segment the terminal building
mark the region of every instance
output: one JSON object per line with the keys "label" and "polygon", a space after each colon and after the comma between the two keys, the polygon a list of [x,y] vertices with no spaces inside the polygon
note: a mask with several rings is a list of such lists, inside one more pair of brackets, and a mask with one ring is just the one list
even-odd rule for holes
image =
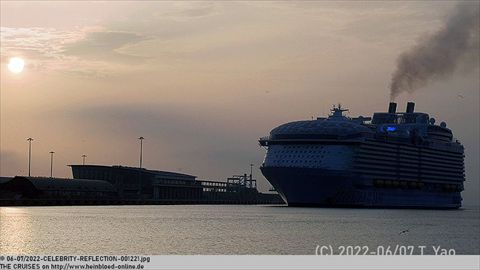
{"label": "terminal building", "polygon": [[91,179],[107,181],[116,187],[119,197],[126,199],[152,199],[158,197],[162,189],[158,187],[162,185],[181,187],[183,192],[190,193],[201,192],[201,190],[195,190],[192,188],[186,188],[192,186],[195,182],[196,176],[178,173],[174,172],[151,170],[141,168],[121,166],[87,165],[70,165],[74,179]]}
{"label": "terminal building", "polygon": [[78,179],[69,179],[42,177],[31,177],[17,176],[12,178],[3,177],[0,180],[0,205],[2,205],[2,201],[11,201],[13,200],[35,202],[44,202],[47,204],[103,204],[115,202],[118,198],[117,192],[114,186],[107,181]]}
{"label": "terminal building", "polygon": [[11,178],[0,178],[0,205],[59,205],[82,204],[209,204],[213,203],[220,204],[271,204],[284,203],[277,194],[264,194],[257,191],[256,180],[246,174],[227,178],[226,182],[218,181],[197,180],[196,176],[174,172],[151,170],[141,168],[121,166],[87,165],[69,165],[72,169],[73,179],[66,179],[42,177],[30,177],[18,176]]}

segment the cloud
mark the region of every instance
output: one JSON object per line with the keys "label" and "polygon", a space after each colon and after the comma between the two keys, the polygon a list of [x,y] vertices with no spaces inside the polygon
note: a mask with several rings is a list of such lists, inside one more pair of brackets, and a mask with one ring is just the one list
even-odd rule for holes
{"label": "cloud", "polygon": [[116,31],[108,31],[98,27],[75,29],[68,31],[59,30],[52,28],[20,28],[0,27],[1,41],[0,59],[4,64],[11,57],[16,56],[25,57],[28,69],[39,71],[53,71],[89,77],[105,77],[122,70],[131,69],[133,65],[142,63],[148,57],[132,55],[124,51],[129,45],[148,39],[144,36],[132,33]]}
{"label": "cloud", "polygon": [[51,28],[42,28],[38,27],[30,28],[22,28],[0,27],[1,56],[7,56],[16,53],[23,52],[32,57],[41,59],[48,58],[56,58],[60,57],[63,45],[63,44],[75,41],[82,38],[83,34],[81,31],[62,31]]}
{"label": "cloud", "polygon": [[72,56],[76,56],[82,59],[90,59],[96,61],[118,62],[129,63],[137,63],[142,61],[146,58],[144,57],[137,56],[124,53],[122,49],[129,45],[134,44],[147,39],[146,37],[134,33],[111,31],[99,31],[95,32],[91,32],[87,33],[84,39],[64,45],[62,49],[63,54]]}
{"label": "cloud", "polygon": [[168,17],[174,19],[186,19],[184,18],[194,19],[208,16],[212,15],[216,13],[217,3],[211,2],[179,2],[174,5],[172,11],[165,12],[159,14],[163,17]]}

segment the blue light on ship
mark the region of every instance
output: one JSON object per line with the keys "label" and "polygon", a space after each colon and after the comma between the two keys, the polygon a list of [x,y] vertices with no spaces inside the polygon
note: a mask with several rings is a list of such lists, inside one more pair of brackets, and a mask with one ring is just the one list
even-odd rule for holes
{"label": "blue light on ship", "polygon": [[396,127],[392,126],[388,126],[386,130],[388,131],[386,132],[392,132],[396,131]]}

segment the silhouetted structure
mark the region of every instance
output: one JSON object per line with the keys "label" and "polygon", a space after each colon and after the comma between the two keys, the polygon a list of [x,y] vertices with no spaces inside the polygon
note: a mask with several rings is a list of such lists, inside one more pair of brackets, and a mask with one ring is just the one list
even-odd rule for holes
{"label": "silhouetted structure", "polygon": [[228,178],[227,182],[196,180],[196,176],[172,172],[151,170],[121,166],[85,165],[71,165],[74,179],[64,179],[40,177],[30,177],[0,178],[0,205],[58,205],[81,204],[277,204],[283,202],[277,194],[263,194],[258,192],[256,188],[256,180],[244,175]]}
{"label": "silhouetted structure", "polygon": [[[151,170],[141,168],[121,166],[85,165],[71,165],[74,179],[93,179],[107,181],[116,187],[119,197],[124,200],[133,200],[180,203],[181,202],[205,202],[212,203],[216,202],[231,203],[266,203],[270,200],[273,203],[281,203],[281,199],[276,195],[259,193],[256,188],[256,180],[250,175],[249,179],[246,174],[239,176],[235,176],[227,179],[227,182],[197,180],[196,176],[174,172]],[[275,201],[272,196],[277,196]]]}
{"label": "silhouetted structure", "polygon": [[40,177],[27,177],[17,176],[13,178],[2,178],[0,182],[0,205],[15,205],[17,201],[21,204],[35,205],[56,204],[62,205],[67,204],[101,204],[112,203],[118,200],[118,195],[113,185],[105,181],[77,179],[67,179]]}
{"label": "silhouetted structure", "polygon": [[184,187],[186,182],[187,183],[195,182],[196,176],[172,172],[142,169],[134,167],[118,166],[88,165],[70,165],[74,179],[88,179],[103,180],[109,182],[115,186],[120,197],[124,199],[150,199],[154,198],[154,187],[158,186],[159,184],[164,183],[168,186],[174,184],[177,188]]}

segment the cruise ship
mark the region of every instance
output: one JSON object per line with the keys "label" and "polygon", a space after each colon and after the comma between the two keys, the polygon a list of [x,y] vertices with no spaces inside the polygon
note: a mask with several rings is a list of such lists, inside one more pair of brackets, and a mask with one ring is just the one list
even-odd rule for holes
{"label": "cruise ship", "polygon": [[464,161],[464,148],[460,142],[453,138],[452,132],[445,123],[435,124],[435,119],[424,113],[414,111],[415,104],[408,101],[405,112],[396,112],[397,103],[390,102],[388,112],[375,112],[372,117],[348,117],[343,114],[347,111],[339,105],[334,107],[328,117],[311,120],[286,123],[271,130],[270,135],[259,139],[260,145],[266,148],[266,155],[261,167],[262,173],[289,206],[354,207],[396,208],[428,208],[453,209],[461,207],[465,178]]}

